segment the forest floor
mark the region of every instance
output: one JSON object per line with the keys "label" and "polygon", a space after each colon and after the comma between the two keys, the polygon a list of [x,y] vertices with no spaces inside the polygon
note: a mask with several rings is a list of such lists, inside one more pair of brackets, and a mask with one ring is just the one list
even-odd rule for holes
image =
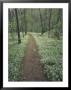
{"label": "forest floor", "polygon": [[22,71],[23,75],[21,76],[23,76],[23,80],[26,81],[45,81],[46,79],[43,72],[43,69],[40,62],[40,57],[38,53],[38,50],[35,40],[31,34],[29,34],[29,38],[27,48],[26,53],[24,57],[22,67]]}
{"label": "forest floor", "polygon": [[9,32],[8,36],[9,34],[8,53],[9,51],[8,55],[9,54],[8,60],[9,58],[8,65],[8,80],[11,81],[60,81],[64,80],[62,78],[63,66],[62,68],[63,63],[62,58],[63,52],[62,54],[63,49],[62,44],[62,37],[59,41],[57,38],[52,38],[50,37],[49,39],[48,34],[48,32],[44,33],[45,34],[41,36],[41,33],[34,33],[28,32],[27,35],[24,35],[24,39],[22,33],[20,33],[21,37],[21,44],[18,44],[17,39],[17,33],[13,33],[12,36]]}

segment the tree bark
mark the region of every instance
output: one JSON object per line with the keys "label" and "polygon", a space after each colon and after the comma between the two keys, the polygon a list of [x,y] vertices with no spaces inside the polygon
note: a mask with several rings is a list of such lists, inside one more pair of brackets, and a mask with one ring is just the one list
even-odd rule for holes
{"label": "tree bark", "polygon": [[40,17],[41,23],[42,30],[41,33],[42,36],[43,34],[43,29],[44,31],[42,20],[41,12],[39,8]]}
{"label": "tree bark", "polygon": [[26,16],[26,12],[24,8],[24,22],[25,26],[24,24],[25,28],[25,36],[27,33],[27,27]]}
{"label": "tree bark", "polygon": [[51,14],[52,10],[50,8],[49,11],[49,32],[51,28],[50,23],[51,25]]}
{"label": "tree bark", "polygon": [[18,44],[22,43],[21,42],[20,35],[19,25],[18,16],[17,9],[15,9],[16,19],[17,24],[17,28],[18,38]]}

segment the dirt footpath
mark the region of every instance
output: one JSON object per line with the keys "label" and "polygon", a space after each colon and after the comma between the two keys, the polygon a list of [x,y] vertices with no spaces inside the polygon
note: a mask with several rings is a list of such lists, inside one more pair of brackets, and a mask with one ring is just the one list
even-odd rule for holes
{"label": "dirt footpath", "polygon": [[29,38],[27,48],[24,59],[23,60],[23,66],[22,70],[23,74],[23,80],[26,81],[46,81],[45,77],[44,76],[42,68],[40,63],[40,59],[37,48],[35,40],[31,34],[29,34]]}

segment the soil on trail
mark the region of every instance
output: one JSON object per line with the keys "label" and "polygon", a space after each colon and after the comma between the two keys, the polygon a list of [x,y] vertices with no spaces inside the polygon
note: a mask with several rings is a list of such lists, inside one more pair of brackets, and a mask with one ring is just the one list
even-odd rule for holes
{"label": "soil on trail", "polygon": [[23,62],[23,70],[22,68],[23,72],[23,80],[26,81],[45,81],[46,80],[43,73],[42,67],[40,63],[40,59],[37,48],[35,40],[31,34],[29,34],[29,38],[26,52]]}

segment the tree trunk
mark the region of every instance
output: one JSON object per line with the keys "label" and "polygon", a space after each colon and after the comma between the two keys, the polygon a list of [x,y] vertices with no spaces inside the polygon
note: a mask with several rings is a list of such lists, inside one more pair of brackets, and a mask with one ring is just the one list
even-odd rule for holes
{"label": "tree trunk", "polygon": [[17,9],[15,9],[16,19],[17,24],[17,28],[18,38],[18,44],[22,43],[21,42],[20,35],[19,25],[18,16]]}
{"label": "tree trunk", "polygon": [[25,28],[25,36],[27,33],[27,28],[26,17],[26,12],[24,8],[24,22],[25,26],[24,24]]}
{"label": "tree trunk", "polygon": [[44,17],[45,15],[45,21],[44,19],[45,25],[45,31],[47,31],[47,9],[45,9],[45,13]]}
{"label": "tree trunk", "polygon": [[49,11],[49,32],[51,28],[50,23],[51,25],[51,14],[52,10],[50,8]]}
{"label": "tree trunk", "polygon": [[50,38],[50,34],[51,32],[50,33],[51,29],[51,14],[52,10],[50,8],[49,10],[49,15],[48,19],[49,17],[48,26],[48,35]]}
{"label": "tree trunk", "polygon": [[40,15],[41,25],[42,28],[41,35],[43,35],[43,29],[44,31],[43,27],[42,18],[40,8],[39,11]]}

